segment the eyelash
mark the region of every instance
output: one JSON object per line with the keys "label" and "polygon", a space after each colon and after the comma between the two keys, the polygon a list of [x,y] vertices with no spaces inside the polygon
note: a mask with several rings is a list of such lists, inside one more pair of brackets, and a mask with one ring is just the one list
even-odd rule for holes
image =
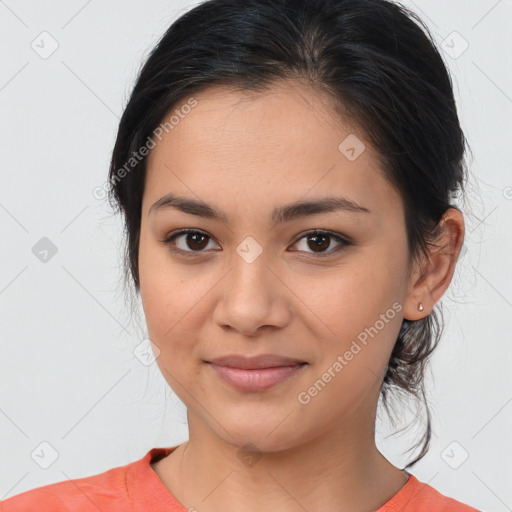
{"label": "eyelash", "polygon": [[[303,251],[297,251],[300,252],[305,252],[319,258],[331,256],[332,254],[341,252],[354,243],[352,241],[338,233],[324,230],[315,229],[302,234],[292,245],[296,244],[304,238],[317,235],[327,235],[342,245],[328,252],[319,253]],[[212,240],[212,238],[205,232],[195,229],[182,229],[180,230],[169,234],[163,241],[168,246],[170,251],[184,255],[186,257],[194,257],[205,252],[204,250],[196,251],[191,250],[187,251],[177,248],[172,244],[176,238],[184,234],[197,234],[202,235]]]}

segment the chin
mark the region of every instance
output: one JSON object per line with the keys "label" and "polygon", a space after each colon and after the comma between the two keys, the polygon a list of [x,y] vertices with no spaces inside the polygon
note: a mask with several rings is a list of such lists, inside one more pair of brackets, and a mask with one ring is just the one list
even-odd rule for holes
{"label": "chin", "polygon": [[214,429],[217,435],[226,443],[237,449],[242,450],[254,451],[264,453],[278,452],[291,449],[305,442],[305,438],[308,437],[305,432],[299,432],[294,422],[283,421],[283,415],[279,419],[275,420],[261,421],[251,421],[246,418],[243,422],[237,423],[221,423],[225,428],[225,430],[216,425]]}

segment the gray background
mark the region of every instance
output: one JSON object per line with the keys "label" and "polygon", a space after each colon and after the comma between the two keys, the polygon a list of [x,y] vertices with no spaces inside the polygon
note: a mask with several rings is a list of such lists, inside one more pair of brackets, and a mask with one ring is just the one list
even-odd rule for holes
{"label": "gray background", "polygon": [[[199,2],[171,1],[39,1],[0,0],[0,143],[1,147],[0,228],[0,499],[52,482],[92,475],[141,458],[151,447],[176,445],[187,439],[185,408],[164,382],[157,365],[133,354],[137,345],[144,352],[145,325],[131,320],[123,295],[120,267],[121,223],[105,201],[95,197],[92,190],[104,184],[118,122],[140,64],[174,18]],[[512,75],[508,57],[512,41],[512,4],[510,0],[449,1],[416,0],[404,2],[422,16],[432,30],[453,76],[461,121],[473,152],[468,204],[461,205],[466,215],[466,244],[449,291],[443,296],[447,329],[433,359],[428,385],[434,428],[430,453],[410,471],[443,493],[486,511],[512,511],[512,407],[510,321],[512,304],[510,257],[512,245],[511,215],[512,211],[511,139]],[[408,434],[387,437],[392,431],[384,415],[378,425],[378,446],[397,465],[409,459],[402,454],[421,430],[421,417]],[[405,407],[404,419],[415,418],[412,404]],[[47,237],[58,252],[41,252],[48,244]]]}

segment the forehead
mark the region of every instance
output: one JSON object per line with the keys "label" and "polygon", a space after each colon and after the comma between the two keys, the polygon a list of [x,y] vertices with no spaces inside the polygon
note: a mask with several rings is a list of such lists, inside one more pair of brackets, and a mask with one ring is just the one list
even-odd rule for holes
{"label": "forehead", "polygon": [[[192,96],[198,104],[180,117],[180,121],[167,131],[148,156],[144,202],[146,211],[152,203],[170,191],[206,198],[221,194],[235,202],[279,204],[283,203],[282,197],[293,200],[339,192],[359,203],[378,203],[395,192],[380,171],[379,157],[360,130],[342,119],[327,96],[297,82],[282,82],[265,91],[237,91],[224,87],[210,88]],[[344,154],[347,139],[360,155],[353,159]],[[185,98],[172,109],[179,110],[190,98]]]}

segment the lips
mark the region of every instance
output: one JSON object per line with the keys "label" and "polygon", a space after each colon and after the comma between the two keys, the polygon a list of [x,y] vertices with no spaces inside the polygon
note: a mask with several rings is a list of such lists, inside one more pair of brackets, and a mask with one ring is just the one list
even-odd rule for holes
{"label": "lips", "polygon": [[294,366],[307,363],[301,360],[273,354],[264,354],[257,356],[249,357],[237,355],[230,355],[217,358],[207,361],[218,366],[222,366],[227,367],[243,369],[255,369],[270,368],[290,366]]}
{"label": "lips", "polygon": [[233,355],[216,358],[206,362],[210,365],[215,375],[231,386],[239,391],[250,392],[263,392],[287,380],[300,373],[301,369],[307,366],[306,362],[297,359],[276,355],[267,354],[253,357]]}

